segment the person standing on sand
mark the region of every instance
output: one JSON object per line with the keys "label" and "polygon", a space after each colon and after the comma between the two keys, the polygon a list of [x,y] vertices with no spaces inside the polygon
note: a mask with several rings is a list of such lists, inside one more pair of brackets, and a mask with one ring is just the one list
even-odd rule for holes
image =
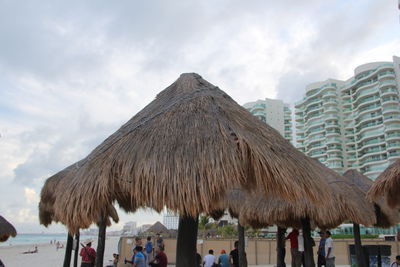
{"label": "person standing on sand", "polygon": [[239,267],[239,256],[238,247],[239,241],[235,241],[234,245],[234,249],[230,252],[229,259],[229,263],[230,263],[232,267]]}
{"label": "person standing on sand", "polygon": [[145,244],[145,248],[144,252],[146,259],[146,264],[148,264],[153,258],[153,250],[154,250],[153,246],[153,242],[151,240],[151,236],[148,236],[147,238],[147,242]]}
{"label": "person standing on sand", "polygon": [[91,247],[91,242],[88,242],[85,247],[82,248],[80,252],[80,256],[82,257],[81,267],[93,267],[95,262],[96,256],[96,251],[92,248]]}
{"label": "person standing on sand", "polygon": [[326,267],[335,267],[335,257],[334,253],[333,238],[332,240],[330,231],[326,231],[325,236],[326,236],[325,247],[325,251]]}
{"label": "person standing on sand", "polygon": [[326,239],[325,236],[325,232],[321,231],[319,232],[320,238],[320,240],[317,255],[318,253],[318,257],[317,266],[318,267],[326,266],[325,255],[325,243]]}
{"label": "person standing on sand", "polygon": [[157,247],[158,247],[162,246],[165,250],[165,247],[163,239],[160,234],[161,233],[157,233],[156,243]]}
{"label": "person standing on sand", "polygon": [[299,232],[297,229],[293,229],[286,238],[286,240],[288,239],[290,240],[291,248],[291,253],[292,259],[291,266],[294,267],[300,267],[302,262],[302,255],[299,251],[298,246],[298,240]]}

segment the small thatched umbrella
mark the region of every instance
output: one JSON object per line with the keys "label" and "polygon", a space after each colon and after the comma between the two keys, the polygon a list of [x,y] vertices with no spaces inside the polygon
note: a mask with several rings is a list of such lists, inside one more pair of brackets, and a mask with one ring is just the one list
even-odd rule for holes
{"label": "small thatched umbrella", "polygon": [[178,253],[186,254],[177,256],[177,266],[193,266],[195,261],[195,242],[197,222],[194,218],[201,212],[211,213],[215,204],[228,188],[238,186],[245,188],[256,187],[265,194],[279,195],[284,199],[294,200],[308,196],[311,202],[317,203],[324,200],[327,188],[318,186],[322,174],[310,167],[304,155],[298,151],[274,129],[260,121],[235,102],[225,93],[196,74],[183,74],[178,80],[159,94],[153,101],[95,149],[84,160],[69,184],[57,198],[55,205],[55,216],[73,231],[78,227],[87,227],[98,220],[105,207],[115,200],[128,211],[133,211],[140,207],[149,207],[159,211],[166,207],[182,215],[181,230],[187,228],[189,235],[178,234]]}
{"label": "small thatched umbrella", "polygon": [[161,222],[157,221],[156,223],[152,225],[149,229],[146,230],[147,233],[156,233],[154,234],[160,233],[164,233],[168,234],[169,232],[169,231]]}
{"label": "small thatched umbrella", "polygon": [[[279,229],[293,227],[298,229],[303,228],[305,240],[306,251],[306,257],[309,261],[307,266],[312,264],[312,254],[307,255],[307,253],[312,253],[310,245],[307,241],[311,240],[310,231],[310,224],[317,226],[321,229],[328,229],[333,228],[348,220],[368,225],[376,224],[376,220],[373,206],[365,200],[363,192],[344,179],[343,177],[316,161],[310,159],[310,165],[315,167],[325,174],[325,179],[324,183],[329,184],[331,192],[324,196],[328,199],[331,197],[336,201],[327,201],[321,206],[317,206],[306,199],[298,201],[293,201],[272,197],[267,197],[253,192],[237,191],[235,194],[227,195],[236,198],[235,202],[227,200],[226,205],[233,204],[240,205],[239,211],[235,210],[239,215],[241,222],[257,228],[268,225],[277,225]],[[277,240],[279,246],[282,244],[282,240]],[[282,258],[277,260],[282,264]]]}
{"label": "small thatched umbrella", "polygon": [[[375,203],[371,203],[371,209],[375,209],[376,218],[376,222],[375,226],[384,228],[389,227],[394,225],[400,221],[399,212],[389,207],[382,198],[375,200]],[[343,176],[351,183],[362,191],[362,197],[365,198],[366,194],[373,184],[373,181],[368,178],[367,176],[363,175],[356,170],[347,170]],[[353,223],[354,227],[355,250],[357,258],[358,266],[366,266],[366,263],[364,259],[362,248],[360,231],[360,227],[358,223]]]}
{"label": "small thatched umbrella", "polygon": [[385,170],[380,175],[370,189],[367,195],[369,199],[373,200],[378,199],[383,196],[386,200],[388,205],[393,208],[400,207],[400,160],[397,160],[392,164]]}
{"label": "small thatched umbrella", "polygon": [[[56,201],[56,197],[67,187],[69,182],[71,182],[71,178],[75,173],[82,161],[80,161],[70,166],[47,179],[41,191],[39,206],[39,220],[41,224],[47,227],[49,225],[53,222],[59,222],[55,214],[54,207]],[[68,232],[67,242],[63,266],[70,266],[73,238],[72,234]],[[118,222],[118,216],[116,211],[112,205],[109,205],[108,209],[104,209],[107,211],[107,219],[106,224],[109,225],[111,224],[109,217],[110,217],[116,222]],[[77,266],[77,259],[79,248],[79,246],[76,246],[74,256],[74,266]],[[75,234],[76,243],[79,244],[79,227],[72,233],[76,233]]]}
{"label": "small thatched umbrella", "polygon": [[16,230],[12,224],[7,221],[4,217],[0,216],[0,242],[3,242],[7,241],[10,236],[15,237],[17,234]]}

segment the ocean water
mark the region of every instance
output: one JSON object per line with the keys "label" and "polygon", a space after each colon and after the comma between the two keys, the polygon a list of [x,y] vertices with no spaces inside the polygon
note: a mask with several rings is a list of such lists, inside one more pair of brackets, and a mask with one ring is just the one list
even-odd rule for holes
{"label": "ocean water", "polygon": [[[67,235],[66,233],[64,234],[17,234],[16,238],[11,237],[5,242],[0,242],[0,247],[8,246],[13,245],[21,245],[30,244],[34,245],[37,244],[50,243],[50,241],[54,241],[55,240],[61,242],[66,242],[67,240]],[[93,236],[86,236],[82,235],[80,240],[83,240],[89,238],[93,238]]]}

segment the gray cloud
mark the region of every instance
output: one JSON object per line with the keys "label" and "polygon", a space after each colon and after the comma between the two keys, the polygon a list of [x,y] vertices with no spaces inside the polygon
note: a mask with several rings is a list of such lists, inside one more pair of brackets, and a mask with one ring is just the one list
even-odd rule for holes
{"label": "gray cloud", "polygon": [[[105,0],[97,1],[23,1],[0,1],[0,101],[0,148],[8,152],[0,156],[0,188],[11,186],[11,191],[0,195],[1,211],[33,207],[12,199],[13,192],[22,193],[24,186],[29,186],[39,192],[45,178],[87,155],[99,143],[154,98],[157,93],[175,80],[181,72],[198,72],[211,82],[219,86],[241,104],[256,99],[275,96],[291,104],[301,98],[306,84],[328,78],[346,78],[359,60],[369,61],[365,56],[367,50],[397,39],[393,23],[398,26],[398,13],[395,6],[385,5],[376,1],[320,1],[314,0],[300,1],[284,0],[275,2],[259,0],[248,2],[236,0],[198,1],[120,1],[113,3]],[[381,52],[384,56],[400,53],[396,50]]]}

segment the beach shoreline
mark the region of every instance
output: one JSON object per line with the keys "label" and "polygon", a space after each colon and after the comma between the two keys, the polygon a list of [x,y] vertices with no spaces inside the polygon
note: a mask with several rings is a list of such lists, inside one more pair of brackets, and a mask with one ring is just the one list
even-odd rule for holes
{"label": "beach shoreline", "polygon": [[[18,244],[0,247],[0,258],[6,267],[16,267],[27,264],[32,267],[53,266],[62,266],[64,258],[66,243],[64,240],[59,242],[65,247],[57,249],[55,244],[46,243],[28,244]],[[119,236],[109,236],[106,240],[104,259],[104,267],[111,260],[113,259],[113,253],[118,253],[118,248]],[[35,245],[38,249],[38,252],[30,254],[23,254],[23,252],[34,250]],[[74,252],[72,252],[71,261],[71,267],[74,259]],[[95,239],[92,246],[96,249],[97,243]],[[78,256],[78,266],[80,266],[81,257]]]}

